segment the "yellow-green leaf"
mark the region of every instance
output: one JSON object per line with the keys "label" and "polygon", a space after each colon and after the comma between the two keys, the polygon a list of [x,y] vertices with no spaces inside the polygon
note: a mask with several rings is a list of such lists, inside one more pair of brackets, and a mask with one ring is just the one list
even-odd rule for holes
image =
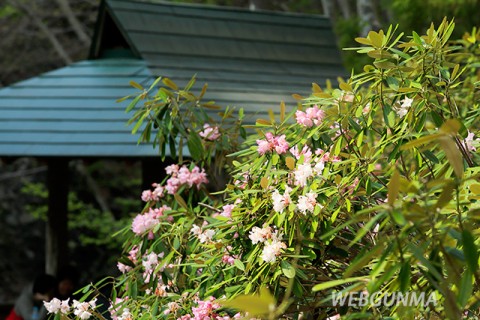
{"label": "yellow-green leaf", "polygon": [[175,199],[180,206],[187,210],[188,210],[188,206],[185,201],[179,194],[175,193],[174,196]]}
{"label": "yellow-green leaf", "polygon": [[447,136],[441,136],[438,140],[441,146],[444,151],[447,158],[453,168],[455,173],[458,178],[462,178],[464,169],[463,159],[462,155],[460,151],[457,147],[454,141],[451,137]]}
{"label": "yellow-green leaf", "polygon": [[408,142],[408,143],[403,144],[400,149],[401,150],[405,150],[422,145],[432,141],[436,139],[441,136],[440,134],[436,133],[435,134],[427,135]]}
{"label": "yellow-green leaf", "polygon": [[356,39],[355,37],[355,41],[361,44],[368,45],[372,45],[372,43],[369,39],[361,37],[357,37]]}
{"label": "yellow-green leaf", "polygon": [[258,124],[267,125],[271,125],[271,122],[267,120],[263,119],[257,119],[256,122],[257,126]]}
{"label": "yellow-green leaf", "polygon": [[264,190],[265,189],[268,187],[268,178],[266,177],[262,177],[260,184]]}
{"label": "yellow-green leaf", "polygon": [[393,207],[395,201],[398,195],[400,188],[400,175],[397,169],[394,169],[394,171],[390,180],[388,184],[388,204]]}
{"label": "yellow-green leaf", "polygon": [[136,82],[132,80],[129,83],[131,86],[135,88],[143,91],[144,90],[143,86],[142,86]]}
{"label": "yellow-green leaf", "polygon": [[457,134],[460,129],[462,125],[461,124],[458,120],[454,119],[447,119],[442,125],[439,130],[443,133],[448,134],[454,135]]}
{"label": "yellow-green leaf", "polygon": [[302,100],[305,98],[301,96],[302,95],[296,94],[292,94],[292,97],[296,100]]}
{"label": "yellow-green leaf", "polygon": [[178,86],[171,80],[168,78],[163,78],[162,81],[165,85],[174,90],[178,90]]}
{"label": "yellow-green leaf", "polygon": [[316,83],[312,83],[312,92],[315,93],[322,93],[323,91],[320,86]]}
{"label": "yellow-green leaf", "polygon": [[216,301],[220,304],[228,308],[231,308],[249,313],[250,316],[265,316],[269,314],[275,307],[275,298],[269,293],[268,289],[262,288],[260,294],[261,295],[241,295],[236,297],[229,301]]}
{"label": "yellow-green leaf", "polygon": [[292,157],[287,157],[285,160],[287,167],[291,170],[293,170],[295,167],[295,159]]}

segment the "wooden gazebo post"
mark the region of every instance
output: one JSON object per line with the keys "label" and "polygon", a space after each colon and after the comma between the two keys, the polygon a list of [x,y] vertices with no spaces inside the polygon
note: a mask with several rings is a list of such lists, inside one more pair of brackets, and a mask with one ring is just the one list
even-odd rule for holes
{"label": "wooden gazebo post", "polygon": [[48,158],[47,182],[48,194],[48,209],[46,231],[46,246],[45,271],[50,274],[55,275],[60,267],[68,263],[68,209],[69,177],[69,161],[65,158]]}

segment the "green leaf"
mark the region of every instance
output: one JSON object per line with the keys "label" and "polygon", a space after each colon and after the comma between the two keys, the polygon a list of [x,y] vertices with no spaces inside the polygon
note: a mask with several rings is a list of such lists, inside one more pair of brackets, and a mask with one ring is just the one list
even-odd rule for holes
{"label": "green leaf", "polygon": [[459,289],[457,300],[458,303],[462,309],[466,306],[469,299],[472,295],[473,289],[473,275],[471,270],[467,269],[463,275],[462,275],[460,284],[458,289]]}
{"label": "green leaf", "polygon": [[400,288],[400,291],[405,292],[410,288],[411,278],[411,273],[410,268],[411,270],[411,265],[410,261],[405,261],[402,265],[398,276]]}
{"label": "green leaf", "polygon": [[416,43],[414,44],[417,44],[420,50],[423,51],[425,50],[423,46],[423,42],[420,36],[414,31],[412,33],[414,42]]}
{"label": "green leaf", "polygon": [[443,279],[443,277],[439,272],[436,267],[432,265],[430,261],[425,258],[424,254],[424,250],[421,249],[417,246],[411,242],[409,242],[408,244],[407,242],[407,247],[413,254],[416,259],[427,268],[430,273],[437,279]]}
{"label": "green leaf", "polygon": [[296,274],[296,270],[295,269],[291,264],[284,260],[282,260],[281,263],[281,268],[284,275],[288,278],[294,278]]}
{"label": "green leaf", "polygon": [[125,113],[127,113],[131,111],[136,105],[140,99],[141,97],[141,95],[139,95],[135,97],[132,101],[127,107],[125,111]]}
{"label": "green leaf", "polygon": [[187,145],[191,155],[194,160],[197,161],[201,159],[203,155],[204,151],[203,144],[198,134],[192,130],[189,135],[187,142]]}
{"label": "green leaf", "polygon": [[234,265],[239,269],[242,271],[245,271],[245,267],[242,261],[238,259],[235,259],[234,261]]}
{"label": "green leaf", "polygon": [[462,237],[463,249],[465,256],[468,268],[473,272],[471,273],[476,273],[478,268],[478,252],[476,244],[475,246],[474,238],[471,232],[467,230],[463,230],[462,233]]}

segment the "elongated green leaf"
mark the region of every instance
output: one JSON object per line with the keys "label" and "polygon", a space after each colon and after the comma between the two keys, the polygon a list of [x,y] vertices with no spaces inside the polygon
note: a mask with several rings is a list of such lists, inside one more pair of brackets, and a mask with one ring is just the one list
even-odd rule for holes
{"label": "elongated green leaf", "polygon": [[242,271],[245,271],[245,267],[242,261],[238,259],[235,259],[234,261],[234,265],[239,269]]}
{"label": "elongated green leaf", "polygon": [[449,136],[441,136],[438,140],[440,145],[444,151],[447,158],[454,170],[456,176],[460,179],[463,175],[464,169],[463,159],[462,155],[460,151],[457,147],[453,139]]}
{"label": "elongated green leaf", "polygon": [[188,210],[188,206],[184,199],[179,194],[175,193],[174,196],[175,199],[180,206],[186,210]]}
{"label": "elongated green leaf", "polygon": [[189,135],[187,142],[187,145],[191,155],[194,160],[197,161],[202,158],[203,153],[204,151],[203,144],[198,134],[192,130]]}
{"label": "elongated green leaf", "polygon": [[467,230],[463,230],[462,233],[462,237],[463,249],[465,256],[467,264],[467,265],[473,273],[477,272],[478,266],[478,249],[476,245],[475,246],[474,238],[471,232]]}
{"label": "elongated green leaf", "polygon": [[144,90],[143,86],[142,86],[136,82],[132,80],[129,83],[131,86],[142,91]]}
{"label": "elongated green leaf", "polygon": [[458,303],[462,309],[465,307],[468,301],[472,294],[473,288],[473,275],[471,270],[469,269],[468,268],[462,276],[460,284],[458,289],[459,289],[457,300]]}
{"label": "elongated green leaf", "polygon": [[141,97],[141,95],[139,95],[135,97],[132,101],[133,102],[130,102],[125,111],[125,113],[127,113],[131,111],[136,105],[140,99]]}
{"label": "elongated green leaf", "polygon": [[406,150],[431,142],[435,140],[441,136],[441,134],[437,133],[433,134],[432,134],[424,136],[421,137],[410,141],[406,143],[401,146],[400,150]]}

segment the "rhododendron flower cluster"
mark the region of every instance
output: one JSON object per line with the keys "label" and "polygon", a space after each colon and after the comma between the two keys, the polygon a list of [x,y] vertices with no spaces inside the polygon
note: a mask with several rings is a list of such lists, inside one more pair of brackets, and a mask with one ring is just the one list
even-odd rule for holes
{"label": "rhododendron flower cluster", "polygon": [[297,209],[302,213],[305,214],[308,212],[313,213],[316,205],[317,205],[317,201],[316,200],[317,195],[316,193],[311,191],[312,192],[308,192],[304,197],[303,195],[298,197]]}
{"label": "rhododendron flower cluster", "polygon": [[44,301],[44,305],[48,312],[51,313],[56,314],[60,313],[66,315],[73,310],[74,315],[83,320],[90,318],[95,310],[96,306],[96,299],[92,299],[91,301],[87,302],[80,302],[76,300],[73,300],[73,305],[71,308],[69,304],[69,299],[62,301],[54,297],[50,302]]}
{"label": "rhododendron flower cluster", "polygon": [[282,236],[277,229],[273,231],[270,226],[266,226],[262,228],[257,227],[253,227],[249,234],[249,237],[253,244],[264,243],[264,247],[261,256],[262,260],[268,263],[275,262],[277,257],[281,254],[282,250],[287,248],[286,244],[281,241]]}
{"label": "rhododendron flower cluster", "polygon": [[156,271],[158,272],[162,272],[164,268],[162,267],[157,270],[156,270],[159,264],[159,262],[158,258],[163,258],[164,254],[163,252],[159,254],[152,252],[144,257],[144,259],[142,262],[142,266],[143,266],[145,270],[143,274],[144,281],[145,283],[149,283],[152,277]]}
{"label": "rhododendron flower cluster", "polygon": [[[172,209],[165,205],[160,208],[151,209],[147,212],[143,214],[139,214],[133,219],[132,226],[132,231],[137,235],[142,235],[149,231],[149,238],[151,239],[153,238],[153,234],[152,230],[158,225],[160,221],[159,219],[164,216],[164,212]],[[171,222],[173,218],[168,216],[167,220]]]}
{"label": "rhododendron flower cluster", "polygon": [[408,112],[408,111],[412,104],[413,101],[414,100],[408,97],[406,97],[400,101],[401,103],[402,104],[398,107],[397,108],[397,113],[399,117],[403,118]]}
{"label": "rhododendron flower cluster", "polygon": [[203,138],[207,140],[213,141],[218,139],[221,135],[220,136],[219,128],[216,126],[213,127],[206,123],[203,128],[205,129],[198,134]]}
{"label": "rhododendron flower cluster", "polygon": [[216,217],[220,216],[228,218],[231,218],[232,216],[232,212],[235,207],[235,205],[233,204],[227,204],[222,207],[222,211],[220,213],[216,213],[212,215],[212,217]]}
{"label": "rhododendron flower cluster", "polygon": [[183,316],[177,319],[180,320],[187,320],[191,319],[196,320],[227,320],[238,319],[242,318],[239,312],[232,317],[228,315],[222,315],[218,313],[218,309],[220,309],[221,305],[215,302],[215,297],[210,297],[202,301],[199,299],[196,301],[198,305],[197,307],[192,307],[193,317],[189,314]]}
{"label": "rhododendron flower cluster", "polygon": [[291,200],[290,193],[292,189],[291,188],[287,186],[285,190],[283,195],[281,195],[279,191],[275,189],[272,194],[273,207],[276,212],[281,213],[283,212],[285,208],[289,206],[289,205],[292,201]]}
{"label": "rhododendron flower cluster", "polygon": [[141,198],[144,202],[153,201],[159,201],[161,197],[162,198],[164,197],[164,193],[165,189],[164,187],[157,183],[153,183],[152,186],[155,190],[144,190],[142,193]]}
{"label": "rhododendron flower cluster", "polygon": [[70,310],[69,299],[65,300],[62,301],[57,298],[53,298],[50,302],[44,302],[44,305],[46,309],[49,313],[53,313],[55,314],[59,312],[65,314],[69,313]]}
{"label": "rhododendron flower cluster", "polygon": [[208,243],[212,242],[213,236],[215,235],[215,231],[212,229],[202,230],[202,228],[197,225],[194,224],[191,229],[190,232],[191,233],[197,237],[199,239],[200,243]]}
{"label": "rhododendron flower cluster", "polygon": [[180,168],[177,164],[166,167],[166,173],[172,176],[167,180],[166,190],[168,194],[175,194],[182,185],[187,185],[190,189],[194,184],[199,190],[201,185],[209,182],[206,173],[204,169],[200,169],[197,165],[190,171],[186,165],[184,165]]}
{"label": "rhododendron flower cluster", "polygon": [[294,147],[290,148],[290,152],[298,161],[303,155],[304,161],[305,162],[310,162],[312,159],[312,152],[308,145],[304,145],[304,146],[301,151],[298,151],[298,147],[296,144]]}
{"label": "rhododendron flower cluster", "polygon": [[321,123],[325,117],[325,112],[322,110],[316,105],[312,107],[307,108],[304,112],[300,110],[296,111],[295,115],[297,123],[303,126],[308,127],[312,127],[313,125],[317,125],[321,124]]}
{"label": "rhododendron flower cluster", "polygon": [[266,139],[264,140],[256,140],[256,141],[258,145],[258,150],[257,148],[258,153],[262,155],[268,152],[270,152],[274,150],[279,154],[283,154],[287,152],[289,148],[289,144],[286,140],[286,136],[284,135],[278,136],[274,136],[271,132],[267,132],[265,135]]}

